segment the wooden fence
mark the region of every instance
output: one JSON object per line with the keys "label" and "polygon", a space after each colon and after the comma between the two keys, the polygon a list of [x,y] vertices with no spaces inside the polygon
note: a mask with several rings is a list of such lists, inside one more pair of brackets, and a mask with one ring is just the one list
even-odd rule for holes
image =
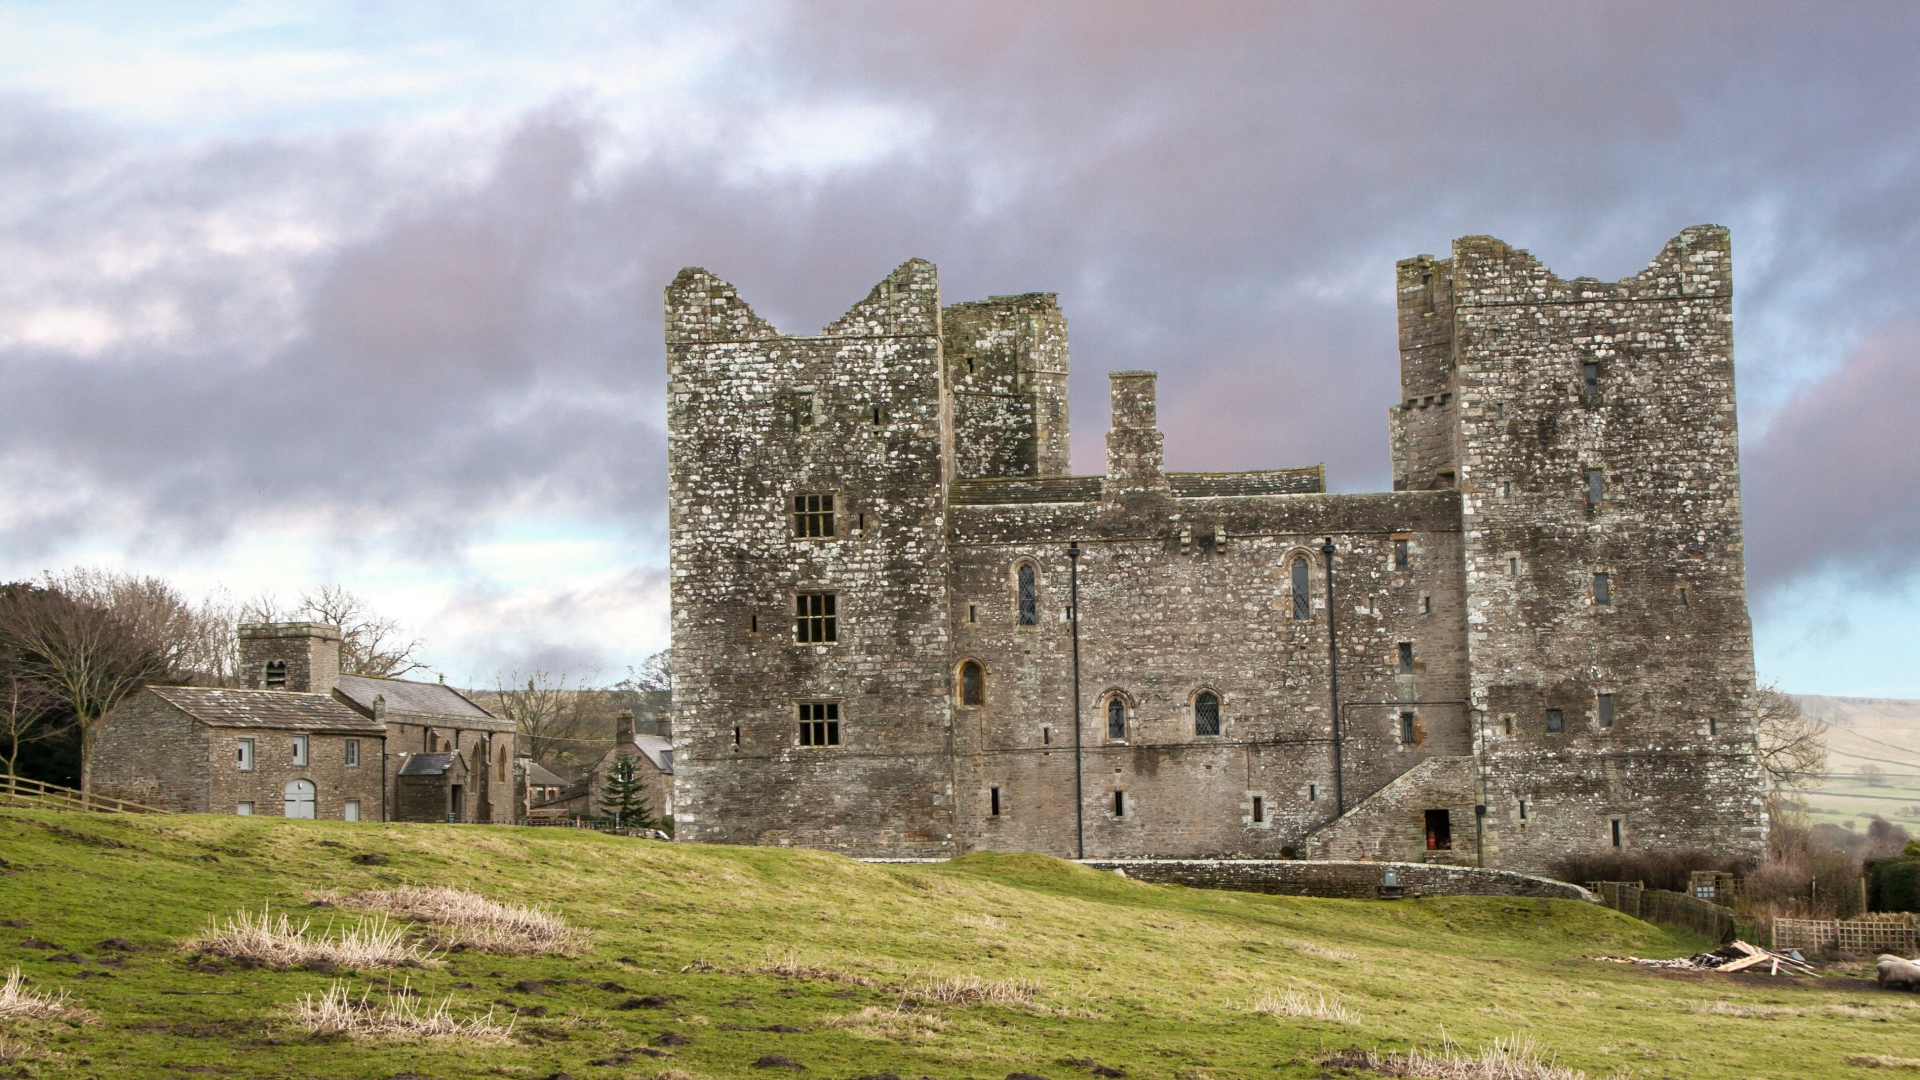
{"label": "wooden fence", "polygon": [[1678,892],[1645,888],[1642,882],[1590,882],[1587,887],[1599,896],[1606,906],[1642,920],[1687,929],[1718,943],[1731,941],[1735,931],[1734,913],[1725,907]]}
{"label": "wooden fence", "polygon": [[1811,920],[1773,919],[1772,939],[1774,949],[1833,950],[1841,953],[1862,954],[1894,953],[1910,957],[1920,952],[1920,915],[1904,914],[1878,914],[1843,920]]}
{"label": "wooden fence", "polygon": [[141,813],[162,814],[170,811],[130,801],[95,794],[89,797],[79,790],[14,776],[0,776],[0,804],[43,809],[113,813]]}

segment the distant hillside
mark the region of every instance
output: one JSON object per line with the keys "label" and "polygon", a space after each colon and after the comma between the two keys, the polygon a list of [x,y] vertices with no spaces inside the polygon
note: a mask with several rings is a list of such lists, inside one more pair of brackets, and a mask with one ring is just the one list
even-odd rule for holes
{"label": "distant hillside", "polygon": [[[1794,695],[1804,714],[1827,725],[1829,780],[1807,799],[1817,819],[1849,827],[1863,827],[1860,821],[1873,813],[1913,829],[1920,828],[1920,700]],[[1867,765],[1883,770],[1878,784],[1860,780],[1860,770]]]}

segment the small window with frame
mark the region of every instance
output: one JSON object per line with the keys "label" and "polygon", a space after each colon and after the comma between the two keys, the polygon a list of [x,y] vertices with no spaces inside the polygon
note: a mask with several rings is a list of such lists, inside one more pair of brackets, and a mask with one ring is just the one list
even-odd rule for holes
{"label": "small window with frame", "polygon": [[360,765],[360,739],[345,739],[343,745],[344,763],[345,767],[356,767]]}
{"label": "small window with frame", "polygon": [[1610,583],[1610,576],[1609,571],[1594,571],[1592,578],[1593,602],[1596,606],[1611,606]]}
{"label": "small window with frame", "polygon": [[255,738],[239,738],[237,742],[236,764],[238,771],[253,771],[255,764]]}
{"label": "small window with frame", "polygon": [[1599,693],[1597,697],[1597,716],[1599,728],[1610,728],[1614,725],[1615,711],[1612,693]]}
{"label": "small window with frame", "polygon": [[829,592],[796,594],[795,613],[795,641],[800,644],[837,643],[837,594]]}
{"label": "small window with frame", "polygon": [[793,534],[796,539],[835,538],[835,495],[828,493],[815,494],[796,494],[793,498]]}
{"label": "small window with frame", "polygon": [[1393,570],[1398,571],[1406,571],[1410,569],[1410,541],[1405,539],[1395,539],[1393,543]]}
{"label": "small window with frame", "polygon": [[840,706],[838,702],[816,702],[798,702],[799,731],[798,744],[803,747],[818,747],[837,746],[841,743],[840,720]]}
{"label": "small window with frame", "polygon": [[1563,711],[1559,709],[1547,709],[1546,714],[1546,731],[1553,733],[1563,732],[1564,728],[1564,718]]}
{"label": "small window with frame", "polygon": [[1221,732],[1221,712],[1219,696],[1211,691],[1203,691],[1194,698],[1194,715],[1195,735],[1200,736],[1218,736]]}
{"label": "small window with frame", "polygon": [[1126,703],[1120,695],[1116,694],[1109,698],[1107,706],[1107,738],[1112,741],[1124,741],[1127,735]]}
{"label": "small window with frame", "polygon": [[291,746],[292,764],[300,766],[308,765],[309,737],[304,735],[299,735],[292,738]]}
{"label": "small window with frame", "polygon": [[963,707],[979,707],[983,705],[984,695],[982,666],[976,661],[968,660],[961,666],[960,677],[961,703]]}
{"label": "small window with frame", "polygon": [[1038,622],[1037,614],[1038,606],[1037,573],[1035,565],[1030,562],[1021,562],[1016,571],[1017,604],[1017,626],[1036,626]]}

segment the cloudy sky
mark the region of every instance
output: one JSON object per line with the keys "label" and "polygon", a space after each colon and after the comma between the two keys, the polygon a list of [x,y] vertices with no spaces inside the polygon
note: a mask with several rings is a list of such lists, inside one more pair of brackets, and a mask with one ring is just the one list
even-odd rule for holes
{"label": "cloudy sky", "polygon": [[87,564],[165,575],[195,594],[221,584],[240,597],[340,581],[426,636],[434,668],[467,685],[529,667],[613,678],[666,642],[661,290],[682,265],[707,266],[788,332],[815,332],[908,256],[937,262],[946,299],[1057,290],[1072,322],[1077,472],[1101,468],[1105,370],[1157,368],[1170,466],[1190,470],[1326,463],[1336,491],[1389,487],[1385,408],[1396,398],[1392,262],[1482,232],[1531,250],[1564,276],[1630,276],[1687,224],[1732,228],[1750,582],[1761,672],[1800,692],[1920,697],[1920,435],[1920,24],[1914,4],[1178,4],[108,3],[0,3],[0,578]]}

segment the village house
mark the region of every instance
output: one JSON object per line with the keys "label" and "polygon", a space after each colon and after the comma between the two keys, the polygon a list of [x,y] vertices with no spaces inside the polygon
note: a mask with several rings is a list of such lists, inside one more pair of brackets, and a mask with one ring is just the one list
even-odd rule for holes
{"label": "village house", "polygon": [[643,797],[649,813],[656,819],[671,817],[673,812],[673,754],[670,730],[661,720],[661,734],[638,733],[632,712],[623,710],[617,715],[615,743],[589,770],[582,780],[533,803],[529,816],[571,819],[609,817],[601,805],[608,777],[620,758],[632,758],[635,763],[635,775],[642,782]]}
{"label": "village house", "polygon": [[513,821],[515,816],[507,768],[513,757],[513,727],[443,684],[340,673],[340,629],[316,622],[243,625],[239,629],[243,689],[148,686],[128,698],[104,723],[92,768],[95,791],[172,810],[348,820]]}

